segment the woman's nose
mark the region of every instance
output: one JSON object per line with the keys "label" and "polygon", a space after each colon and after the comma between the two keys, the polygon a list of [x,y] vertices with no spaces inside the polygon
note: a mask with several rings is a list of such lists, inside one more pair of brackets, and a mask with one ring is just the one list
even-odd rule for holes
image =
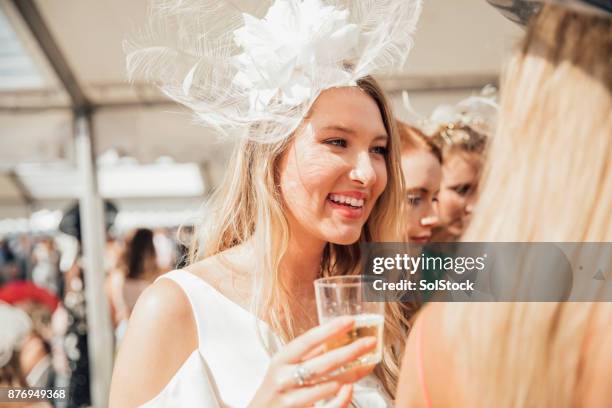
{"label": "woman's nose", "polygon": [[370,159],[369,154],[360,154],[357,158],[356,162],[349,175],[351,179],[357,181],[365,186],[369,186],[375,183],[376,179],[376,173]]}
{"label": "woman's nose", "polygon": [[424,210],[425,211],[420,221],[421,226],[425,227],[429,227],[431,228],[437,226],[439,223],[437,200],[432,199],[429,204]]}
{"label": "woman's nose", "polygon": [[426,227],[434,227],[439,224],[439,219],[437,215],[434,214],[423,217],[420,222],[421,226]]}
{"label": "woman's nose", "polygon": [[475,206],[471,203],[470,203],[465,206],[465,210],[466,214],[471,214],[473,211],[473,207]]}

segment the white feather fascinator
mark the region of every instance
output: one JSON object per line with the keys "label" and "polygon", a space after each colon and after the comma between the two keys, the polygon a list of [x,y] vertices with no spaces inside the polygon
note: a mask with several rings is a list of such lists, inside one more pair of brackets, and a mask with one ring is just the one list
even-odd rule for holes
{"label": "white feather fascinator", "polygon": [[273,1],[201,0],[152,0],[150,27],[139,35],[141,41],[125,43],[129,79],[155,82],[167,96],[193,110],[199,121],[216,129],[221,135],[246,137],[262,142],[274,142],[287,137],[298,125],[322,90],[334,87],[351,86],[362,76],[392,71],[402,67],[412,46],[412,39],[421,10],[421,0],[279,0]]}
{"label": "white feather fascinator", "polygon": [[448,128],[452,129],[458,126],[465,126],[470,128],[479,133],[485,137],[490,138],[495,130],[499,108],[497,101],[497,89],[491,85],[487,85],[481,90],[480,94],[471,96],[460,101],[456,105],[443,104],[436,107],[428,118],[420,114],[412,107],[407,93],[403,92],[402,96],[404,106],[418,126],[426,135],[431,136],[438,132],[444,128]]}

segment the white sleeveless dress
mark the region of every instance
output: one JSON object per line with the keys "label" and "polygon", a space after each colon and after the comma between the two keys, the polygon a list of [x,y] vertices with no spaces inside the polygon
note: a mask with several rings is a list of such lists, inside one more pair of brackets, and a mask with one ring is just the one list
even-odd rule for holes
{"label": "white sleeveless dress", "polygon": [[[175,270],[162,275],[157,279],[169,279],[175,282],[185,293],[191,305],[197,328],[198,338],[198,347],[187,359],[160,393],[142,406],[147,408],[166,407],[197,408],[246,407],[253,397],[261,383],[269,365],[270,357],[258,333],[257,324],[265,341],[274,351],[281,346],[281,342],[268,326],[249,312],[230,300],[200,278],[184,270]],[[392,402],[377,378],[371,375],[354,385],[353,406],[360,408],[381,408],[392,407]]]}

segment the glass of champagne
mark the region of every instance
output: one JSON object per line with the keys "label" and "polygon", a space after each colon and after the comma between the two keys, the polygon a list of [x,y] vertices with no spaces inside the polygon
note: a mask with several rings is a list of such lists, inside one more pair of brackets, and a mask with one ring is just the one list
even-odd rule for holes
{"label": "glass of champagne", "polygon": [[328,341],[325,345],[325,352],[348,344],[365,337],[376,337],[376,348],[343,368],[344,370],[363,365],[377,364],[381,361],[382,355],[384,316],[384,302],[367,301],[364,297],[365,287],[368,278],[360,275],[352,275],[321,278],[314,281],[319,324],[323,324],[334,318],[349,315],[355,319],[355,326],[349,331],[340,336]]}

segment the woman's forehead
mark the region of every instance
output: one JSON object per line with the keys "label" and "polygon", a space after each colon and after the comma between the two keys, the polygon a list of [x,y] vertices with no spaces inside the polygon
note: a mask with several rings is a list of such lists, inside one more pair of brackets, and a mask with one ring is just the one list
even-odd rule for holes
{"label": "woman's forehead", "polygon": [[435,191],[438,188],[442,174],[440,163],[432,153],[422,149],[414,149],[403,153],[401,159],[402,167],[407,189],[423,186],[436,186]]}
{"label": "woman's forehead", "polygon": [[387,134],[383,121],[382,116],[377,104],[373,98],[358,87],[343,87],[329,89],[323,92],[314,103],[309,116],[309,122],[313,124],[317,130],[325,128],[331,128],[336,127],[348,129],[358,133],[366,133],[377,136]]}
{"label": "woman's forehead", "polygon": [[464,152],[460,151],[456,151],[449,154],[444,158],[444,163],[443,167],[449,171],[465,173],[478,173],[479,169],[481,166],[481,154],[477,153]]}
{"label": "woman's forehead", "polygon": [[443,174],[446,184],[463,183],[473,182],[479,174],[478,169],[479,166],[472,160],[460,154],[455,154],[445,159],[443,166]]}

